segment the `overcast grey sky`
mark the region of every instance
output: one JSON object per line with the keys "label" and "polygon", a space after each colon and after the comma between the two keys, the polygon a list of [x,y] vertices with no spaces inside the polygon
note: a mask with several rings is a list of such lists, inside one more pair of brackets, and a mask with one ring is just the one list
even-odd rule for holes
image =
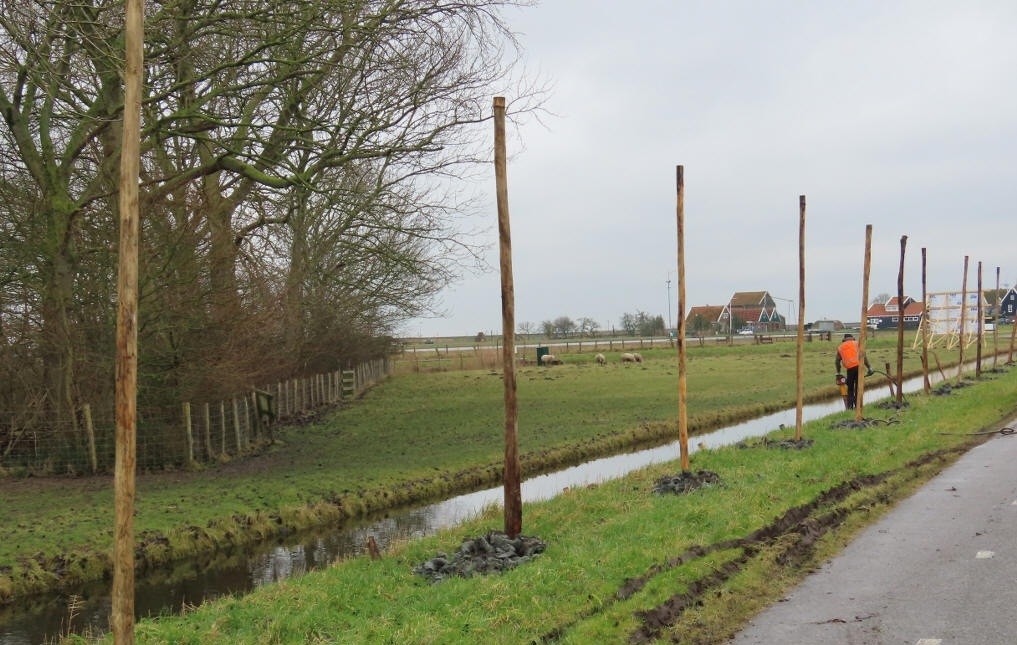
{"label": "overcast grey sky", "polygon": [[[517,322],[590,317],[609,330],[626,311],[677,317],[675,166],[685,166],[686,307],[724,303],[733,291],[770,291],[784,315],[798,316],[798,195],[807,195],[805,319],[860,320],[865,225],[874,225],[870,295],[896,292],[901,235],[908,235],[905,288],[908,295],[921,296],[921,247],[927,247],[929,291],[960,290],[964,256],[970,256],[969,288],[975,288],[977,262],[982,261],[984,288],[994,287],[997,265],[1007,286],[1017,282],[1017,230],[1012,213],[1017,201],[1017,1],[986,1],[590,0],[546,0],[539,6],[507,14],[521,40],[530,72],[554,81],[543,125],[531,119],[510,135],[508,172]],[[501,332],[499,277],[496,271],[465,278],[440,298],[448,317],[414,320],[403,327],[403,334],[433,336]],[[489,199],[488,261],[497,268],[496,204]],[[486,193],[493,195],[493,167]]]}

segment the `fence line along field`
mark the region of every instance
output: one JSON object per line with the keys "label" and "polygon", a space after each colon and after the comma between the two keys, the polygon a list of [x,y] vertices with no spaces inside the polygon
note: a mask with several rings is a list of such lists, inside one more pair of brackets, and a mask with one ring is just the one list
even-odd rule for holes
{"label": "fence line along field", "polygon": [[[295,423],[326,408],[348,401],[391,374],[392,362],[383,358],[358,364],[352,368],[287,380],[251,389],[224,400],[197,402],[183,401],[177,410],[142,410],[138,423],[138,465],[143,470],[163,470],[231,460],[250,454],[273,442],[275,425]],[[107,405],[96,409],[85,403],[76,418],[60,421],[44,420],[31,408],[1,412],[7,424],[0,424],[0,475],[65,475],[106,473],[112,471],[114,451],[113,411]]]}
{"label": "fence line along field", "polygon": [[[480,342],[464,337],[456,337],[423,343],[406,344],[393,356],[395,373],[453,370],[498,369],[502,362],[500,341],[496,338]],[[675,339],[666,337],[596,337],[586,338],[525,340],[516,344],[516,356],[521,366],[536,364],[539,348],[544,348],[558,355],[639,351],[650,349],[675,349]],[[796,335],[771,333],[763,334],[708,337],[698,336],[690,338],[689,343],[696,347],[784,343],[795,343]],[[831,341],[832,332],[807,332],[806,342]]]}

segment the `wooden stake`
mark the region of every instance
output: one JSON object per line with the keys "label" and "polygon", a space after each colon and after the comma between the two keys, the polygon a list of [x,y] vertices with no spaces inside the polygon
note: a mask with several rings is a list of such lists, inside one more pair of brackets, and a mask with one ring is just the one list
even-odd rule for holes
{"label": "wooden stake", "polygon": [[242,453],[243,445],[242,446],[241,430],[239,412],[239,406],[237,398],[231,399],[232,405],[232,415],[236,450],[235,454],[238,455]]}
{"label": "wooden stake", "polygon": [[223,456],[228,454],[226,439],[227,434],[226,429],[226,414],[225,401],[220,401],[220,425],[221,453]]}
{"label": "wooden stake", "polygon": [[112,592],[111,624],[115,645],[134,645],[134,530],[133,519],[136,490],[137,350],[137,314],[138,292],[140,131],[141,96],[143,69],[143,0],[125,0],[125,55],[123,129],[120,165],[119,199],[120,221],[116,350],[116,423],[114,573]]}
{"label": "wooden stake", "polygon": [[897,285],[898,307],[898,327],[897,350],[896,395],[896,402],[898,409],[903,405],[903,394],[902,390],[903,378],[903,357],[904,335],[904,267],[907,236],[903,235],[900,241],[900,260]]}
{"label": "wooden stake", "polygon": [[999,317],[1002,301],[1000,289],[1000,267],[996,266],[996,275],[995,292],[997,296],[997,301],[993,318],[993,371],[997,370],[998,344],[998,337]]}
{"label": "wooden stake", "polygon": [[804,327],[805,305],[805,233],[806,211],[806,195],[800,195],[799,200],[799,299],[797,337],[796,372],[797,385],[796,398],[796,422],[795,441],[801,441],[803,430],[804,379]]}
{"label": "wooden stake", "polygon": [[522,529],[521,475],[518,449],[516,384],[514,364],[514,289],[512,271],[511,240],[507,182],[507,164],[505,142],[505,97],[494,97],[496,191],[499,233],[503,337],[503,358],[505,422],[504,507],[504,530],[510,539],[517,537]]}
{"label": "wooden stake", "polygon": [[977,309],[976,344],[976,378],[980,378],[982,370],[982,346],[984,338],[983,276],[982,269],[982,261],[977,262]]}
{"label": "wooden stake", "polygon": [[931,383],[929,375],[928,348],[929,343],[928,310],[927,273],[927,251],[925,247],[921,248],[922,261],[922,291],[923,313],[920,321],[922,342],[922,349],[921,358],[923,370],[923,385],[924,393],[928,395],[931,391]]}
{"label": "wooden stake", "polygon": [[967,307],[966,299],[967,293],[967,284],[968,274],[969,256],[964,256],[962,287],[962,293],[959,326],[959,357],[957,377],[958,384],[962,377],[963,369],[965,342],[965,335],[966,327],[965,323]]}
{"label": "wooden stake", "polygon": [[941,376],[941,380],[945,383],[947,379],[945,372],[938,358],[938,354],[933,351],[933,357],[935,361],[937,366],[937,370],[938,370]]}
{"label": "wooden stake", "polygon": [[1017,341],[1017,318],[1011,326],[1011,335],[1009,348],[1008,359],[1007,363],[1012,364],[1014,359],[1015,345],[1015,341]]}
{"label": "wooden stake", "polygon": [[182,414],[184,419],[185,441],[185,451],[184,460],[186,468],[192,466],[194,461],[194,445],[193,430],[191,412],[191,407],[189,402],[182,403]]}
{"label": "wooden stake", "polygon": [[687,396],[686,332],[685,327],[685,300],[684,219],[684,166],[677,165],[676,173],[677,265],[677,312],[676,329],[678,360],[678,423],[681,471],[690,472],[690,464],[688,440]]}
{"label": "wooden stake", "polygon": [[206,454],[208,462],[214,460],[214,454],[212,441],[211,424],[210,404],[206,402],[203,409],[204,435]]}
{"label": "wooden stake", "polygon": [[[871,256],[872,224],[866,225],[863,271],[862,306],[861,321],[859,333],[859,359],[864,363],[866,334],[867,328],[867,317]],[[856,405],[855,420],[860,423],[863,419],[864,381],[865,372],[859,364],[856,398]]]}

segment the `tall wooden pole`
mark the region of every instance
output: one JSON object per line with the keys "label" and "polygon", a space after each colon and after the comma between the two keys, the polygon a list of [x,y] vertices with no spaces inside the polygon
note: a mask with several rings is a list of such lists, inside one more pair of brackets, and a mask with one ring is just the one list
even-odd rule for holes
{"label": "tall wooden pole", "polygon": [[[863,359],[865,351],[867,324],[867,314],[870,276],[872,225],[866,225],[863,271],[862,303],[859,336],[859,360]],[[861,422],[863,418],[864,386],[865,372],[859,364],[856,398],[856,407],[855,418],[857,422]]]}
{"label": "tall wooden pole", "polygon": [[494,97],[496,191],[499,229],[503,341],[503,357],[505,418],[504,499],[504,531],[512,540],[519,535],[522,527],[521,473],[518,449],[517,426],[517,390],[514,359],[514,290],[512,267],[510,224],[508,201],[506,149],[505,144],[505,97]]}
{"label": "tall wooden pole", "polygon": [[983,274],[982,269],[982,261],[978,261],[977,266],[977,314],[976,337],[976,378],[980,378],[982,370],[982,346],[984,338]]}
{"label": "tall wooden pole", "polygon": [[676,331],[678,351],[678,423],[681,470],[687,473],[690,469],[688,438],[687,399],[686,341],[685,318],[685,272],[684,249],[684,169],[682,165],[677,165],[676,172],[677,196],[676,201],[677,235],[677,322]]}
{"label": "tall wooden pole", "polygon": [[963,367],[965,343],[966,320],[967,306],[966,297],[967,299],[967,282],[968,276],[969,256],[964,256],[962,287],[962,293],[959,326],[959,356],[957,378],[959,383],[963,373]]}
{"label": "tall wooden pole", "polygon": [[799,195],[799,281],[797,333],[796,376],[797,389],[796,394],[796,422],[795,441],[801,441],[803,432],[804,378],[804,328],[805,306],[805,238],[806,206],[806,195]]}
{"label": "tall wooden pole", "polygon": [[993,319],[993,371],[997,370],[998,346],[998,337],[999,317],[1002,301],[1002,295],[1000,291],[1000,267],[996,266],[996,273],[995,291],[997,298]]}
{"label": "tall wooden pole", "polygon": [[137,330],[139,223],[139,195],[141,87],[143,75],[143,0],[125,0],[125,55],[123,129],[120,165],[119,202],[120,220],[116,349],[116,378],[115,411],[116,423],[114,569],[111,616],[114,641],[117,645],[134,645],[134,535],[133,518],[135,495],[136,448]]}
{"label": "tall wooden pole", "polygon": [[1011,334],[1009,346],[1008,359],[1007,363],[1012,364],[1014,360],[1015,344],[1017,341],[1017,319],[1011,324]]}
{"label": "tall wooden pole", "polygon": [[904,267],[907,236],[903,235],[900,241],[900,260],[897,284],[898,312],[897,364],[896,377],[896,402],[898,409],[903,405],[903,394],[902,390],[903,380],[903,358],[904,336]]}
{"label": "tall wooden pole", "polygon": [[925,394],[931,393],[931,383],[929,375],[928,349],[929,339],[928,303],[927,280],[927,249],[923,246],[921,250],[922,262],[922,293],[923,311],[920,322],[921,327],[922,349],[921,357],[923,372],[923,389]]}

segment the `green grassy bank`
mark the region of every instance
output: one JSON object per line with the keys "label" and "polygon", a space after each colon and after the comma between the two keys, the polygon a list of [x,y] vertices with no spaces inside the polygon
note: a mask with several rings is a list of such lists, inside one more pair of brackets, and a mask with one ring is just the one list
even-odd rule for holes
{"label": "green grassy bank", "polygon": [[[259,456],[199,471],[142,474],[139,478],[135,523],[140,565],[157,564],[227,545],[261,540],[270,535],[499,482],[503,447],[502,384],[498,372],[468,371],[405,375],[388,381],[345,409],[335,410],[312,425],[279,429],[280,441]],[[574,463],[631,447],[675,438],[677,368],[673,349],[645,351],[646,363],[622,365],[613,354],[605,367],[594,364],[592,354],[568,356],[566,365],[552,368],[527,367],[518,372],[520,449],[527,474]],[[109,572],[113,521],[112,478],[46,479],[0,479],[4,521],[0,527],[0,602],[22,594],[101,577]],[[689,347],[689,420],[695,432],[793,405],[795,388],[793,345]],[[806,389],[811,399],[833,395],[833,342],[806,343]],[[874,365],[893,360],[892,341],[887,337],[869,345]],[[906,371],[918,370],[917,353],[907,352]],[[953,352],[940,354],[944,364],[956,359]]]}
{"label": "green grassy bank", "polygon": [[[136,628],[139,643],[579,643],[644,642],[721,643],[758,609],[778,598],[812,566],[840,548],[852,535],[982,439],[968,433],[996,428],[1017,411],[1017,371],[991,375],[948,396],[909,396],[910,406],[898,413],[870,406],[866,417],[896,420],[860,429],[837,428],[833,422],[848,419],[847,412],[807,424],[804,435],[815,442],[806,449],[788,451],[763,440],[694,454],[693,468],[717,472],[722,483],[684,495],[657,495],[650,492],[657,477],[675,472],[675,463],[650,467],[626,477],[524,507],[524,534],[543,538],[548,549],[534,560],[503,574],[429,584],[411,570],[438,551],[453,552],[464,538],[501,528],[500,512],[493,510],[475,521],[434,536],[396,546],[381,559],[355,558],[300,578],[265,587],[241,599],[225,599],[193,609],[184,616],[145,621]],[[769,438],[787,438],[787,430]]]}

